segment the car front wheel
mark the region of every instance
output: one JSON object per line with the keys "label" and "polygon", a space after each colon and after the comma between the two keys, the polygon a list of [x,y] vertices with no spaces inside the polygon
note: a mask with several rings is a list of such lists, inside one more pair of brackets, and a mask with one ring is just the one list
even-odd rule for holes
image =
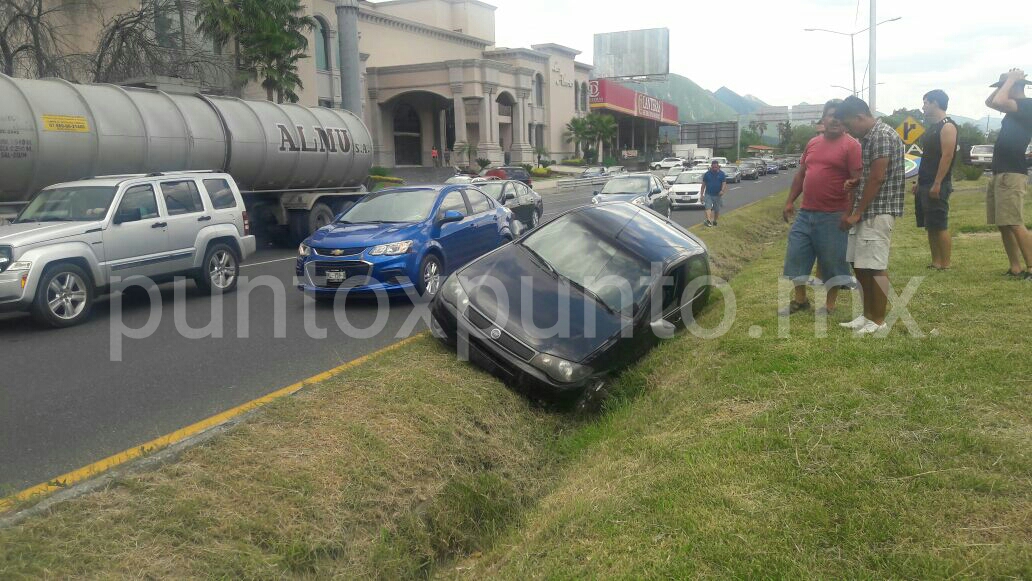
{"label": "car front wheel", "polygon": [[37,321],[56,328],[69,327],[83,322],[90,314],[95,296],[95,291],[89,275],[79,266],[70,263],[58,265],[47,270],[39,282],[31,313]]}
{"label": "car front wheel", "polygon": [[428,254],[423,260],[420,267],[420,273],[417,282],[417,289],[421,295],[431,299],[438,292],[443,281],[443,268],[440,259],[436,256],[432,254]]}

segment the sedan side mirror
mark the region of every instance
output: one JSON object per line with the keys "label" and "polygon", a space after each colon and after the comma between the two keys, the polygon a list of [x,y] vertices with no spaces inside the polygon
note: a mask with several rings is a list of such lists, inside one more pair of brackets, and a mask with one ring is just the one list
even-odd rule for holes
{"label": "sedan side mirror", "polygon": [[513,200],[517,199],[516,198],[515,194],[511,192],[506,192],[505,196],[504,197],[503,202],[507,202]]}
{"label": "sedan side mirror", "polygon": [[140,221],[142,220],[142,209],[137,207],[138,208],[120,208],[117,213],[114,219],[114,224],[119,224]]}
{"label": "sedan side mirror", "polygon": [[658,195],[663,193],[663,192],[662,188],[656,188],[651,191],[651,195]]}
{"label": "sedan side mirror", "polygon": [[458,222],[463,220],[464,216],[460,212],[453,210],[445,211],[440,220],[441,224],[447,223]]}
{"label": "sedan side mirror", "polygon": [[659,319],[654,321],[650,325],[653,333],[660,339],[670,339],[675,335],[676,329],[674,324],[664,319]]}
{"label": "sedan side mirror", "polygon": [[593,190],[592,197],[594,197],[600,195],[600,191],[599,190],[595,190],[594,192]]}

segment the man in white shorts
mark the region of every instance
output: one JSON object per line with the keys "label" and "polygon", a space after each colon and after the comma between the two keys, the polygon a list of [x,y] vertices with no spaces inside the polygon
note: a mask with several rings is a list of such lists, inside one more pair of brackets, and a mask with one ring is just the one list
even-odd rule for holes
{"label": "man in white shorts", "polygon": [[849,230],[847,261],[851,263],[863,294],[864,314],[856,319],[841,326],[855,330],[858,335],[871,335],[884,330],[889,288],[888,271],[891,236],[896,218],[903,216],[905,181],[904,144],[893,129],[872,115],[869,106],[862,100],[854,96],[844,100],[834,114],[840,120],[849,132],[861,142],[863,169],[861,179],[847,181],[847,189],[854,190],[853,211],[842,218],[841,228]]}

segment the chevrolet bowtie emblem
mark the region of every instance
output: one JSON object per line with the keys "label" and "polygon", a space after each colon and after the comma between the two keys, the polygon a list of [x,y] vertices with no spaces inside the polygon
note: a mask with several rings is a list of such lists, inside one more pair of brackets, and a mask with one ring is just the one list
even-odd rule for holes
{"label": "chevrolet bowtie emblem", "polygon": [[344,251],[340,249],[334,249],[331,254],[335,256],[340,256],[344,254]]}

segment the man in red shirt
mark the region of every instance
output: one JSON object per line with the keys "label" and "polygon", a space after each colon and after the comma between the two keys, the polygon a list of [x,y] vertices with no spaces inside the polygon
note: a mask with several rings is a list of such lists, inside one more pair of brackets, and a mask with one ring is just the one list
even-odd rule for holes
{"label": "man in red shirt", "polygon": [[[843,124],[833,116],[836,108],[843,101],[836,99],[826,102],[823,112],[824,133],[813,138],[807,145],[801,158],[783,213],[786,222],[795,217],[789,236],[783,275],[795,283],[795,295],[784,315],[811,308],[805,292],[815,260],[828,291],[824,314],[834,310],[839,288],[853,282],[846,256],[848,233],[840,229],[839,225],[843,215],[851,209],[851,198],[845,187],[845,181],[860,177],[862,170],[862,154],[860,142],[846,134]],[[795,201],[800,195],[804,195],[801,210],[796,214]]]}

